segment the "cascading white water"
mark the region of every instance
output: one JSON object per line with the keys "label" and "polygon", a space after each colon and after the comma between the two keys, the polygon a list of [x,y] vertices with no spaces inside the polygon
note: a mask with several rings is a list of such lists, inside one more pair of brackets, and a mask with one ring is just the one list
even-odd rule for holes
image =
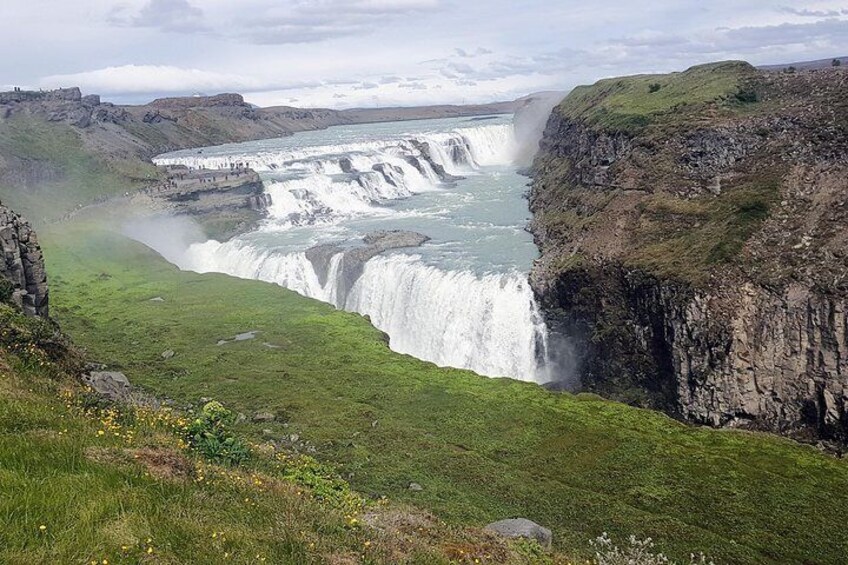
{"label": "cascading white water", "polygon": [[[511,125],[501,124],[471,128],[459,128],[451,132],[424,134],[407,139],[353,143],[328,146],[300,147],[283,150],[223,155],[192,154],[154,159],[158,165],[183,165],[195,168],[228,168],[240,164],[247,164],[258,171],[267,174],[266,191],[271,197],[269,212],[278,227],[334,222],[341,218],[370,213],[378,214],[382,211],[374,205],[383,201],[403,198],[437,188],[442,182],[432,165],[441,166],[450,175],[470,174],[480,167],[508,163],[516,151]],[[425,156],[421,150],[425,145],[429,154]]]}
{"label": "cascading white water", "polygon": [[312,265],[303,252],[282,254],[267,250],[259,250],[252,246],[241,243],[237,240],[224,243],[211,240],[189,246],[183,257],[177,260],[178,267],[200,273],[219,272],[242,278],[259,280],[280,285],[312,298],[335,304],[332,286],[335,281],[328,281],[328,285],[322,285]]}
{"label": "cascading white water", "polygon": [[[488,376],[508,376],[524,380],[546,381],[544,362],[547,335],[525,274],[513,269],[495,271],[441,266],[420,256],[420,252],[379,255],[365,262],[356,281],[346,281],[341,251],[331,257],[321,277],[305,252],[316,240],[300,245],[268,246],[262,236],[302,237],[303,226],[314,225],[313,231],[328,223],[336,229],[357,218],[368,218],[380,228],[397,218],[397,211],[383,204],[431,192],[436,202],[451,195],[448,186],[460,175],[481,177],[487,167],[509,165],[516,150],[511,124],[499,123],[396,135],[389,138],[282,147],[200,154],[184,152],[158,158],[157,164],[181,164],[197,168],[228,168],[242,163],[260,171],[271,199],[270,218],[257,233],[260,238],[246,236],[223,243],[212,240],[190,246],[176,262],[181,268],[201,272],[217,272],[275,283],[344,309],[368,315],[375,326],[389,334],[392,349],[446,366],[468,368]],[[473,221],[465,230],[492,224]]]}
{"label": "cascading white water", "polygon": [[533,295],[525,276],[515,273],[476,275],[467,271],[445,271],[423,263],[419,257],[402,254],[374,257],[366,263],[362,274],[347,293],[340,288],[343,283],[340,271],[343,254],[338,252],[330,261],[325,284],[321,283],[313,265],[303,252],[281,253],[259,250],[238,240],[224,243],[209,241],[190,246],[178,264],[181,268],[198,272],[221,272],[234,276],[279,284],[306,296],[330,303],[339,308],[369,316],[375,326],[388,334],[393,349],[445,366],[468,368],[486,376],[510,376],[524,380],[536,380],[542,377],[546,330],[536,307]]}
{"label": "cascading white water", "polygon": [[377,257],[366,263],[364,271],[353,287],[344,304],[345,309],[368,315],[374,325],[391,336],[392,347],[397,351],[426,359],[443,366],[465,367],[487,376],[511,376],[525,380],[540,378],[539,349],[545,346],[546,331],[536,308],[533,295],[525,276],[513,273],[477,276],[467,271],[446,271],[424,264],[416,257],[396,254],[384,257]]}

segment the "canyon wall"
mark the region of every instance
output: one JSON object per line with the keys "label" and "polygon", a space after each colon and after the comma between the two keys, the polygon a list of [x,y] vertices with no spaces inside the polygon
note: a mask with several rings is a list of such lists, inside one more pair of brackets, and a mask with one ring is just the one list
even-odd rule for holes
{"label": "canyon wall", "polygon": [[552,331],[566,337],[578,352],[581,387],[634,404],[662,409],[684,420],[717,426],[740,426],[844,443],[848,436],[848,154],[846,73],[835,70],[788,74],[758,72],[742,63],[725,63],[665,76],[612,79],[578,90],[553,111],[535,163],[531,202],[534,219],[531,227],[542,252],[531,277]]}

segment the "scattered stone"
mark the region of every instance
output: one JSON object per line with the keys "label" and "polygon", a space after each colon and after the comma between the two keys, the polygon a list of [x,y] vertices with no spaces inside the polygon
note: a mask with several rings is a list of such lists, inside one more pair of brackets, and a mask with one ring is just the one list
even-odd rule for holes
{"label": "scattered stone", "polygon": [[408,490],[412,491],[419,492],[424,490],[422,486],[417,483],[413,482],[408,485]]}
{"label": "scattered stone", "polygon": [[377,427],[378,423],[378,420],[375,420],[371,422],[371,427],[373,428]]}
{"label": "scattered stone", "polygon": [[233,342],[244,341],[254,339],[259,332],[258,330],[254,330],[234,335],[234,337],[226,339],[222,339],[217,342],[218,346]]}
{"label": "scattered stone", "polygon": [[238,424],[245,422],[247,418],[245,414],[240,412],[239,411],[236,418],[235,423]]}
{"label": "scattered stone", "polygon": [[252,418],[252,422],[270,422],[275,421],[276,417],[273,413],[266,411],[261,411],[254,414]]}
{"label": "scattered stone", "polygon": [[552,542],[552,534],[550,530],[541,526],[530,520],[522,518],[509,519],[501,520],[487,525],[484,530],[493,532],[508,538],[525,538],[535,540],[545,549],[550,549]]}
{"label": "scattered stone", "polygon": [[300,438],[298,434],[291,434],[289,437],[290,441],[293,443],[294,443],[298,442]]}
{"label": "scattered stone", "polygon": [[269,436],[273,435],[273,433],[271,429],[268,429],[266,428],[262,430],[263,435],[265,436]]}
{"label": "scattered stone", "polygon": [[174,350],[169,349],[169,350],[164,351],[161,355],[162,358],[167,360],[173,358],[176,354]]}
{"label": "scattered stone", "polygon": [[148,301],[155,302],[163,302],[165,301],[163,297],[159,296],[152,298]]}

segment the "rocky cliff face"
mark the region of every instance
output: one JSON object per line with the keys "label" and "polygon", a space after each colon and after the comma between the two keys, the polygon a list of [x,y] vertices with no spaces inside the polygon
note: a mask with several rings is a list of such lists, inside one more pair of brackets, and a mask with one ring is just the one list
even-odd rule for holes
{"label": "rocky cliff face", "polygon": [[[848,106],[846,73],[832,70],[795,74],[763,74],[734,64],[662,77],[623,79],[576,93],[604,110],[593,114],[572,97],[552,113],[536,163],[531,199],[534,233],[543,253],[531,277],[551,327],[577,346],[582,387],[632,403],[658,408],[690,421],[718,426],[743,426],[786,433],[801,438],[848,440],[848,174]],[[645,108],[654,84],[660,84],[672,101],[654,111],[609,117],[623,108]],[[684,104],[688,86],[704,91],[718,82],[724,91],[697,104]]]}
{"label": "rocky cliff face", "polygon": [[41,249],[36,235],[27,221],[0,203],[0,248],[3,254],[3,262],[0,266],[0,278],[6,284],[2,284],[4,298],[19,306],[29,315],[46,317],[48,313],[48,284]]}

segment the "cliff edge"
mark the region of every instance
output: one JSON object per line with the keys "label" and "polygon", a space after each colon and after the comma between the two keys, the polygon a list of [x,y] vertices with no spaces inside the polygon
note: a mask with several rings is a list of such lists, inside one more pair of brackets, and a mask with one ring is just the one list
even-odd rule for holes
{"label": "cliff edge", "polygon": [[551,113],[534,166],[534,182],[531,190],[532,230],[543,254],[530,277],[552,330],[570,341],[578,352],[580,387],[637,405],[658,408],[685,420],[717,426],[741,426],[780,432],[802,439],[848,440],[848,89],[848,72],[838,69],[785,73],[762,72],[741,61],[698,66],[681,73],[609,79],[574,91]]}

